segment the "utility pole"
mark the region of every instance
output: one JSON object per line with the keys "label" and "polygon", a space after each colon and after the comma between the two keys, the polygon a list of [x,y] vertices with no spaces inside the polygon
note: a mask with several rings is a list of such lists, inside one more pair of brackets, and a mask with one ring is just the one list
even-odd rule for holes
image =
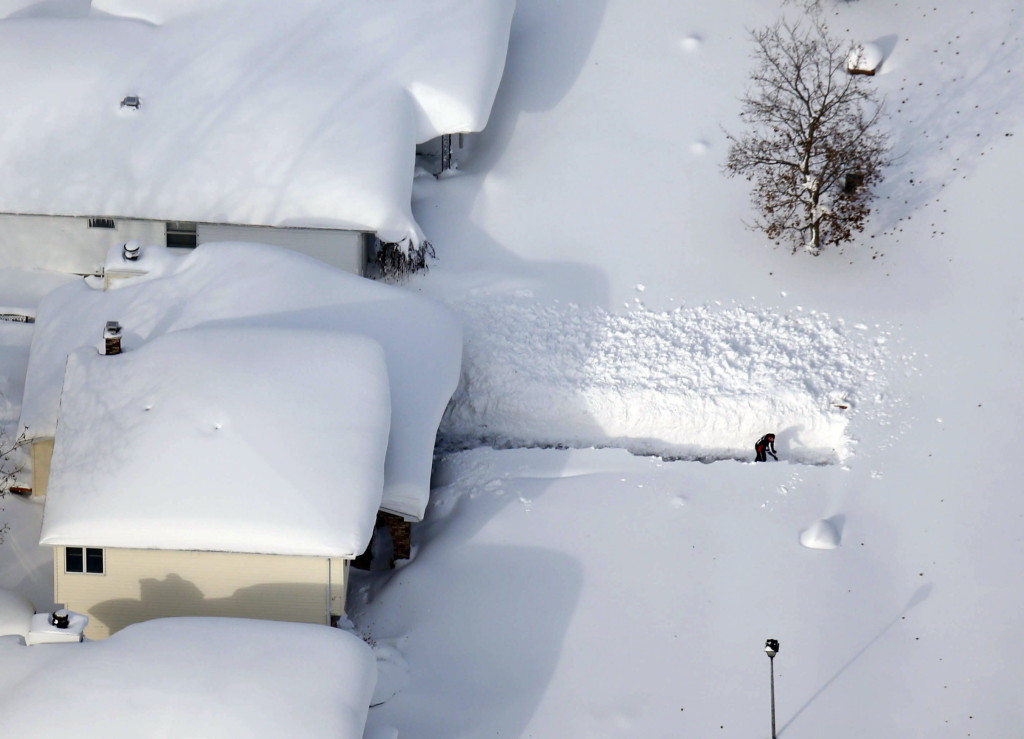
{"label": "utility pole", "polygon": [[765,652],[768,656],[770,660],[771,680],[771,735],[772,739],[777,739],[776,734],[775,700],[774,681],[774,658],[779,650],[779,644],[778,640],[772,639],[766,639]]}

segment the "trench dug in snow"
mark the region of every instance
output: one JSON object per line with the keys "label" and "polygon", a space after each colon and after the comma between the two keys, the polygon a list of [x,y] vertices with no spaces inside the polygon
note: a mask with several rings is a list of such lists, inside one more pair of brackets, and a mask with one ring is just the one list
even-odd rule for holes
{"label": "trench dug in snow", "polygon": [[840,464],[852,452],[849,428],[852,418],[883,414],[883,372],[888,356],[886,331],[799,309],[785,313],[739,305],[683,307],[664,313],[640,308],[619,316],[598,308],[514,298],[487,302],[468,300],[451,305],[461,314],[465,328],[463,377],[440,430],[443,445],[453,449],[487,444],[498,447],[621,447],[634,453],[704,461],[753,459],[753,442],[767,432],[775,432],[780,460],[805,464]]}

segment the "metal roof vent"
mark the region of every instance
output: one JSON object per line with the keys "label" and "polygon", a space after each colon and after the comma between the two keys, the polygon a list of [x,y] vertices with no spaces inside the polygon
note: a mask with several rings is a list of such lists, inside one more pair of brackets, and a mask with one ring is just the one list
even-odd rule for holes
{"label": "metal roof vent", "polygon": [[62,608],[52,612],[50,618],[50,624],[60,629],[68,629],[70,622],[70,614],[66,609]]}
{"label": "metal roof vent", "polygon": [[138,261],[140,254],[140,242],[136,239],[127,242],[123,245],[122,256],[125,261]]}
{"label": "metal roof vent", "polygon": [[132,95],[130,96],[125,96],[120,103],[120,108],[130,108],[136,110],[140,109],[141,103],[140,96]]}

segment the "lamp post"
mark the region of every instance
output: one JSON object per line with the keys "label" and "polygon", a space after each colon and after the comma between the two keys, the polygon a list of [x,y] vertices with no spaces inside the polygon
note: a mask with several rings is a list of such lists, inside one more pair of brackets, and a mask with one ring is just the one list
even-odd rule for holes
{"label": "lamp post", "polygon": [[774,658],[779,650],[779,642],[775,639],[767,639],[764,650],[770,659],[771,679],[771,735],[772,739],[777,739],[776,734],[775,709],[774,676]]}

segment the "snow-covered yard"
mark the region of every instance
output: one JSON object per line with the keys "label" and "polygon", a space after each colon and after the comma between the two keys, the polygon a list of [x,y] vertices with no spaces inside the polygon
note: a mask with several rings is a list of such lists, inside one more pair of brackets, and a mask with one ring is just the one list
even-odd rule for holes
{"label": "snow-covered yard", "polygon": [[[782,642],[775,666],[780,737],[1013,737],[1024,727],[1020,579],[1024,569],[1024,506],[1016,469],[1023,404],[1018,375],[1024,351],[1023,251],[1024,214],[1014,201],[1024,159],[1023,10],[1015,0],[949,4],[822,1],[832,31],[883,50],[882,66],[871,82],[885,95],[896,158],[869,229],[856,245],[812,258],[772,247],[742,224],[749,215],[745,182],[723,179],[720,169],[750,65],[746,29],[773,21],[782,11],[772,3],[680,1],[655,7],[617,0],[518,0],[506,70],[489,129],[471,141],[457,175],[416,179],[413,214],[439,253],[430,271],[404,287],[445,301],[464,323],[463,381],[443,422],[434,495],[407,566],[359,578],[349,604],[356,631],[375,648],[381,675],[366,731],[369,737],[648,737],[769,736],[767,637]],[[44,597],[48,565],[32,548],[36,507],[19,500],[5,500],[12,535],[0,550],[0,585]],[[780,463],[750,464],[753,440],[768,430],[779,432]],[[16,394],[26,327],[14,327],[8,386]]]}
{"label": "snow-covered yard", "polygon": [[441,430],[455,445],[613,446],[702,458],[738,457],[788,411],[814,431],[814,445],[837,451],[828,461],[787,444],[782,464],[690,463],[630,457],[617,450],[473,450],[446,456],[415,560],[392,578],[367,581],[356,621],[388,653],[383,682],[405,688],[371,713],[370,725],[417,736],[768,736],[769,728],[767,637],[782,642],[775,664],[780,737],[1015,736],[1024,724],[1016,694],[1024,678],[1019,638],[1024,513],[1013,448],[1022,431],[1018,368],[1022,359],[1021,211],[1014,203],[1024,152],[1021,136],[1022,11],[1018,4],[822,3],[833,31],[886,51],[874,83],[885,96],[896,155],[875,216],[859,244],[814,259],[771,247],[741,224],[747,213],[745,183],[722,179],[720,168],[750,64],[745,29],[775,20],[781,11],[768,3],[678,3],[656,9],[620,2],[519,1],[505,78],[491,127],[457,178],[420,184],[416,213],[438,248],[439,261],[413,286],[448,302],[465,321],[465,378]]}

